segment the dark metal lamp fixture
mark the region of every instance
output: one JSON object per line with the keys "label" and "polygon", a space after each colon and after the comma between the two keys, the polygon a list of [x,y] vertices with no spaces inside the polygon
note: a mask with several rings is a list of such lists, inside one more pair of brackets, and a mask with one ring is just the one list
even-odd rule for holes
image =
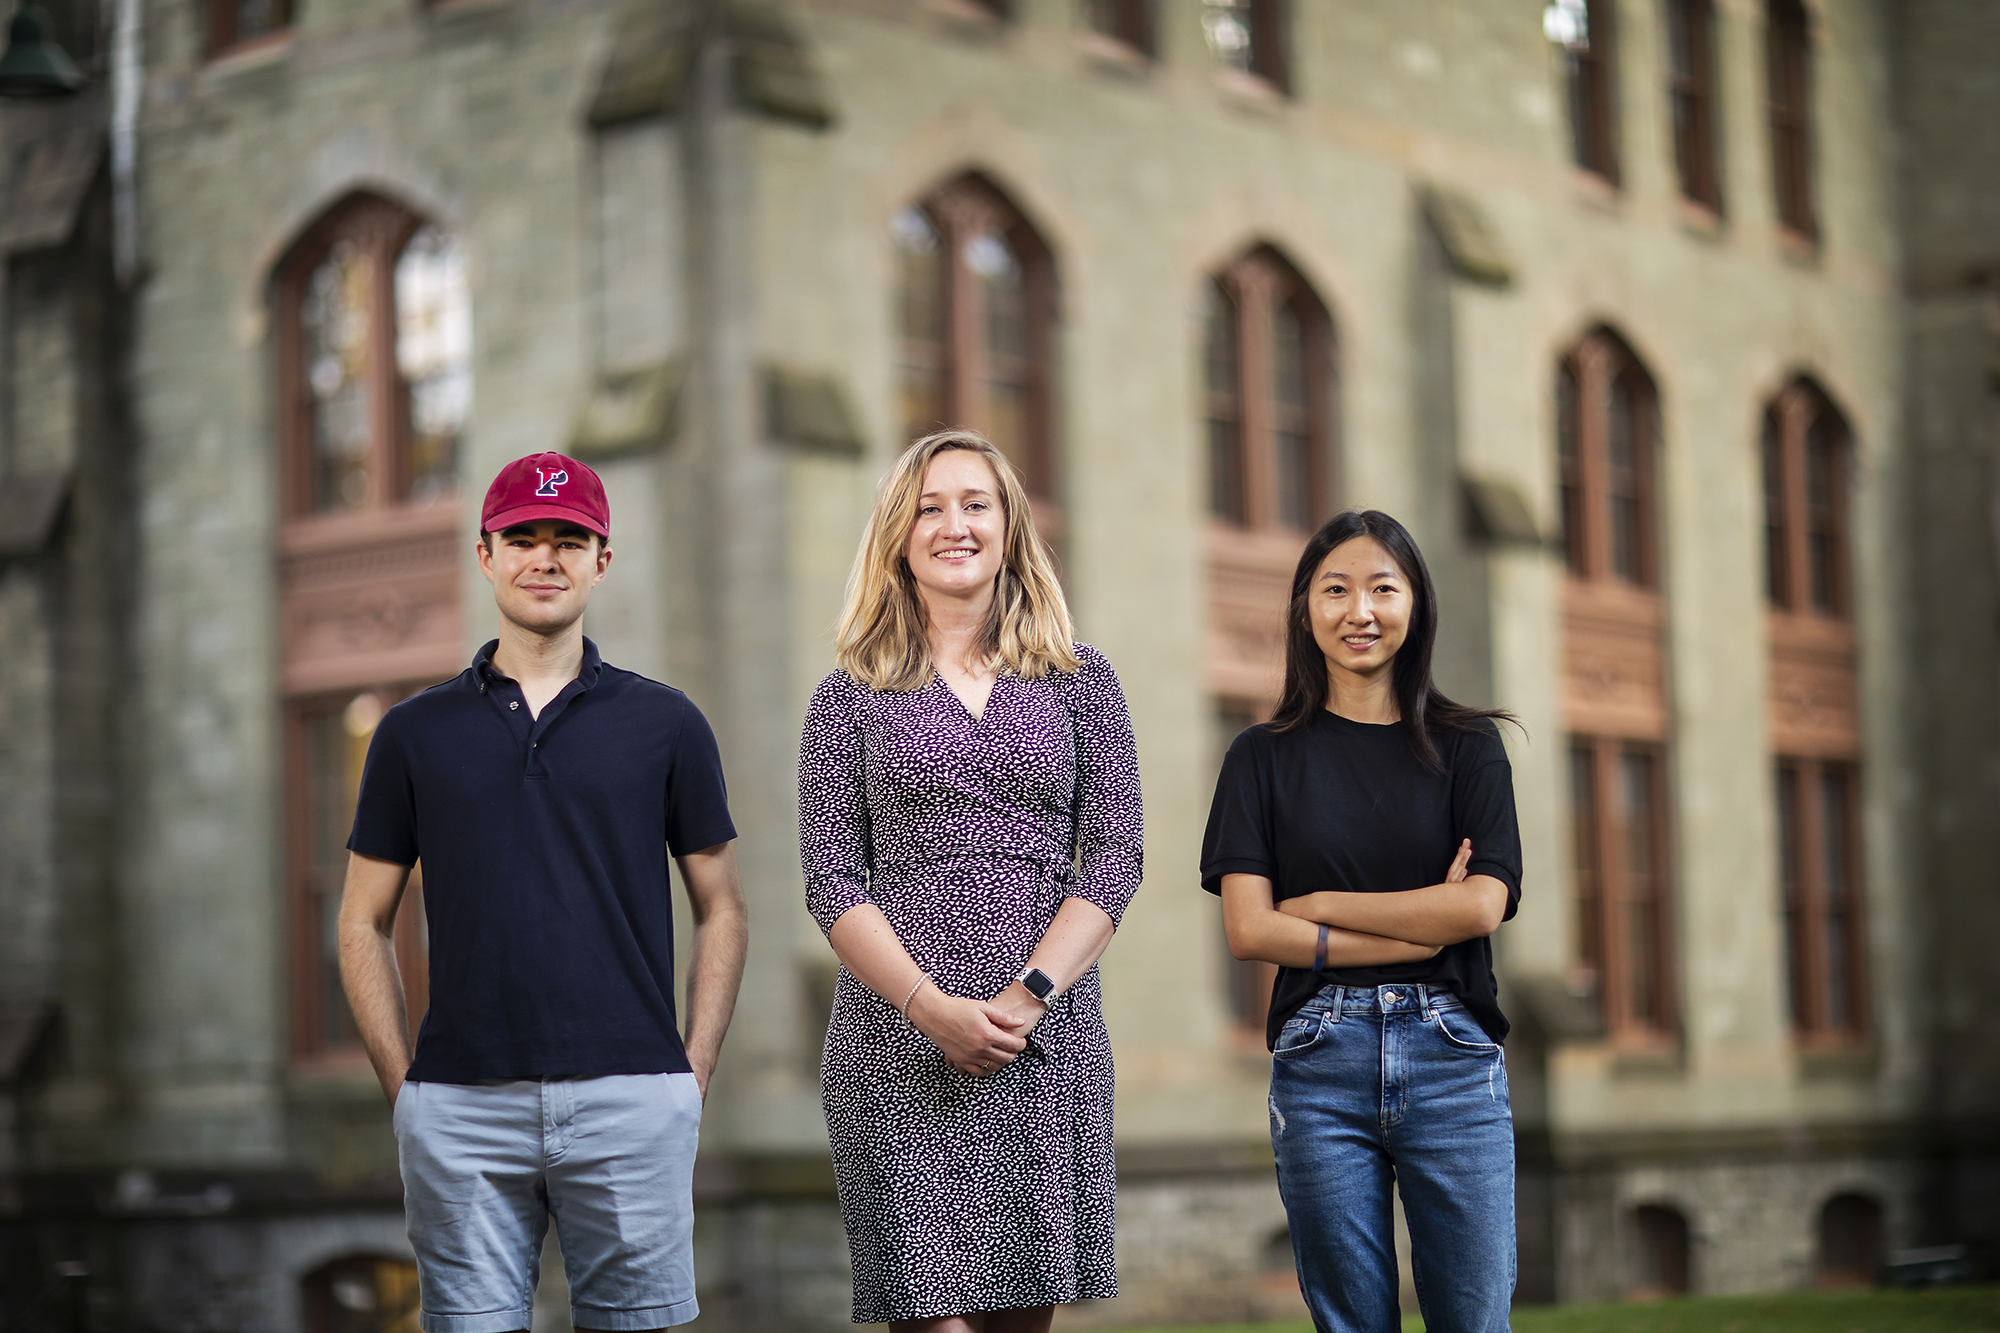
{"label": "dark metal lamp fixture", "polygon": [[85,84],[85,77],[51,33],[48,15],[35,5],[23,5],[14,15],[9,25],[7,49],[0,56],[0,97],[46,97],[73,94]]}

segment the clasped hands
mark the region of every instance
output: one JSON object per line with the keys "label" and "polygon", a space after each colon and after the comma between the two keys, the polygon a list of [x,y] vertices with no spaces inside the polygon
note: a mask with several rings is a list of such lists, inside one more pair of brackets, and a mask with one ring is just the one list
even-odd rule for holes
{"label": "clasped hands", "polygon": [[924,984],[912,999],[907,1019],[937,1046],[953,1069],[972,1076],[991,1076],[1025,1050],[1028,1035],[1048,1010],[1017,981],[987,1002],[948,995],[932,984]]}

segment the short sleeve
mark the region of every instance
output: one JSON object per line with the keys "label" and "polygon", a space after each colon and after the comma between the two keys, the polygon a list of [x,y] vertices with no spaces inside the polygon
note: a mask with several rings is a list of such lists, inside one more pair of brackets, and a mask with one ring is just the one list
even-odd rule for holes
{"label": "short sleeve", "polygon": [[414,866],[420,857],[414,791],[405,750],[398,734],[398,714],[392,709],[377,726],[366,757],[354,821],[347,847],[352,852],[406,866]]}
{"label": "short sleeve", "polygon": [[1257,728],[1240,733],[1227,752],[1218,778],[1204,837],[1201,865],[1202,888],[1220,895],[1222,876],[1234,873],[1258,875],[1276,881],[1278,860],[1271,836],[1268,775]]}
{"label": "short sleeve", "polygon": [[1494,723],[1484,719],[1481,728],[1463,739],[1453,771],[1453,813],[1461,838],[1470,838],[1474,850],[1466,874],[1491,876],[1506,884],[1509,899],[1503,919],[1512,919],[1518,908],[1521,892],[1522,855],[1510,762]]}
{"label": "short sleeve", "polygon": [[864,758],[857,713],[857,685],[843,672],[834,672],[824,679],[813,696],[803,725],[799,762],[799,847],[808,910],[823,931],[830,931],[836,921],[850,909],[867,901],[868,821],[864,782]]}
{"label": "short sleeve", "polygon": [[665,815],[666,840],[671,854],[678,857],[731,841],[737,836],[728,808],[726,786],[719,748],[713,732],[700,710],[683,698],[684,715],[668,767]]}
{"label": "short sleeve", "polygon": [[1066,685],[1071,692],[1077,751],[1076,849],[1077,883],[1073,894],[1104,910],[1116,927],[1135,894],[1143,876],[1143,807],[1135,738],[1125,698],[1113,668],[1100,652],[1079,644],[1080,669]]}

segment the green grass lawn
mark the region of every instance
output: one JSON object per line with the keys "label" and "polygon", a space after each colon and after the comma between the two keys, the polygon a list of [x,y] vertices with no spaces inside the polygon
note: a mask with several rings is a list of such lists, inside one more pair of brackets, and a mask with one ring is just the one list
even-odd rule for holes
{"label": "green grass lawn", "polygon": [[[1989,1333],[2000,1333],[2000,1286],[1913,1292],[1801,1293],[1761,1296],[1692,1298],[1646,1303],[1519,1308],[1513,1313],[1513,1333]],[[1221,1325],[1152,1330],[1145,1333],[1313,1333],[1309,1323],[1272,1323],[1255,1325]],[[1423,1322],[1414,1316],[1405,1320],[1404,1333],[1423,1333]]]}

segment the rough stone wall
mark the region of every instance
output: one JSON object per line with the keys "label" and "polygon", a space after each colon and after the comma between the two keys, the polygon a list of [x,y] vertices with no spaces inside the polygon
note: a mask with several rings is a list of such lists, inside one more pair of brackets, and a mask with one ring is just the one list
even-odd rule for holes
{"label": "rough stone wall", "polygon": [[1991,134],[1965,132],[2000,117],[2000,15],[1989,6],[1911,0],[1897,6],[1899,104],[1905,132],[1903,217],[1909,294],[1907,427],[1911,446],[1907,565],[1922,591],[1916,613],[1920,702],[1908,715],[1923,741],[1924,936],[1930,1077],[1925,1097],[1936,1131],[1928,1241],[1978,1243],[1992,1258],[2000,1256],[2000,1045],[2000,987],[1985,944],[2000,930],[2000,911],[1982,863],[1981,842],[2000,814],[2000,711],[1995,705],[2000,680],[2000,479],[1994,468],[2000,449],[2000,145]]}

